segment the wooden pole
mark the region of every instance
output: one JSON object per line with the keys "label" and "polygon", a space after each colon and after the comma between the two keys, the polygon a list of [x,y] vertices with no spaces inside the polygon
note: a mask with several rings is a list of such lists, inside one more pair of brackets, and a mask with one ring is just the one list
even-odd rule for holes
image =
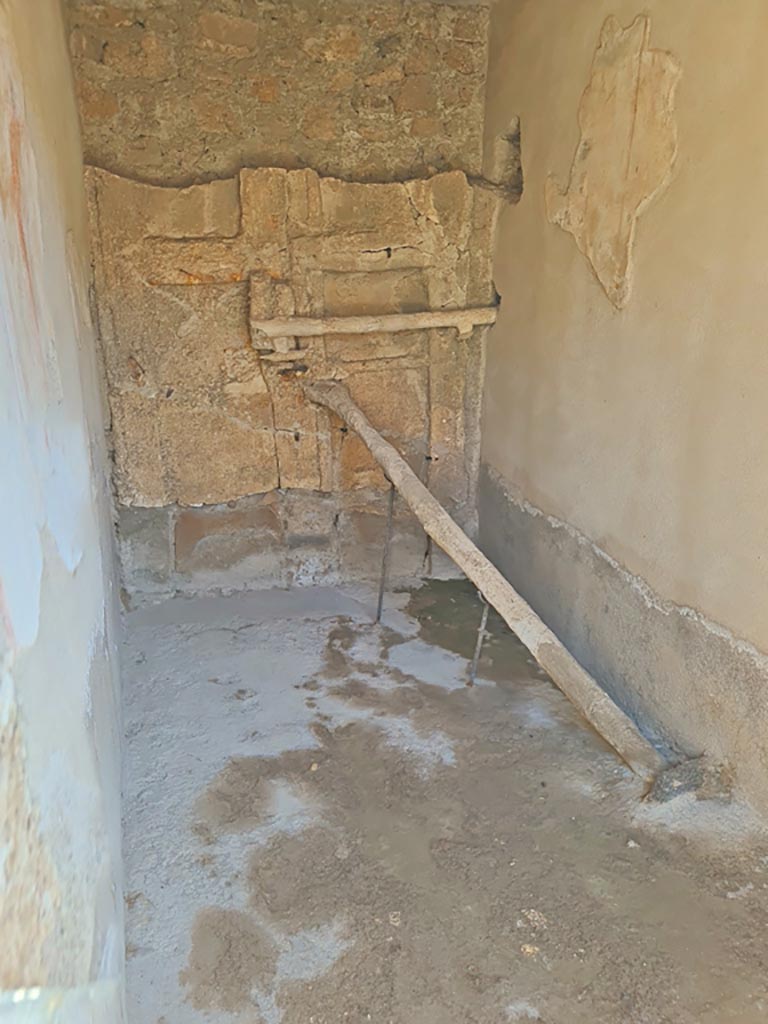
{"label": "wooden pole", "polygon": [[395,448],[378,433],[341,383],[329,381],[303,385],[305,392],[312,402],[330,409],[357,433],[430,537],[448,554],[502,617],[553,681],[636,774],[648,780],[667,765],[665,761],[628,716],[614,703],[492,563],[482,553],[421,482]]}
{"label": "wooden pole", "polygon": [[497,306],[453,310],[449,309],[419,312],[378,315],[357,315],[337,317],[310,317],[296,316],[266,319],[251,319],[250,324],[252,332],[271,338],[290,337],[312,337],[330,334],[358,334],[383,332],[390,333],[447,327],[456,328],[461,337],[468,337],[476,326],[487,326],[495,323],[497,316]]}

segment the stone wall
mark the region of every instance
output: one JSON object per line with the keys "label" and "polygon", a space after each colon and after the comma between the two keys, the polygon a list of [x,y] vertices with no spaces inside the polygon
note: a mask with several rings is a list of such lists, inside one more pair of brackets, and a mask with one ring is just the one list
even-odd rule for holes
{"label": "stone wall", "polygon": [[[268,340],[256,323],[278,317],[405,313],[491,305],[496,301],[491,275],[492,236],[502,191],[479,178],[488,16],[486,6],[390,2],[366,5],[339,0],[226,3],[107,4],[71,2],[71,39],[85,139],[94,259],[95,300],[107,376],[125,581],[129,588],[151,591],[375,575],[380,561],[387,483],[356,438],[303,400],[303,379],[341,378],[369,415],[462,522],[473,527],[484,328],[462,338],[452,328]],[[418,575],[426,566],[427,539],[397,505],[395,575]]]}
{"label": "stone wall", "polygon": [[[245,506],[223,512],[124,515],[123,543],[132,581],[200,585],[246,563],[248,578],[281,582],[298,577],[371,575],[371,536],[380,534],[386,481],[358,439],[306,401],[300,384],[307,379],[339,379],[460,520],[472,523],[478,446],[477,430],[484,327],[463,338],[452,328],[269,339],[254,324],[279,316],[348,316],[492,306],[495,297],[489,268],[499,198],[456,171],[404,183],[362,184],[321,177],[313,171],[244,170],[236,177],[181,189],[148,185],[92,168],[87,171],[95,265],[96,302],[110,399],[117,493],[123,507],[216,506],[248,498]],[[421,572],[426,544],[414,527],[402,527],[411,537],[407,575]],[[141,562],[146,543],[157,549],[163,538],[163,558]],[[282,495],[268,501],[249,500],[276,490]],[[311,492],[335,495],[317,504]]]}
{"label": "stone wall", "polygon": [[180,185],[234,174],[243,166],[311,167],[325,175],[368,181],[400,179],[458,167],[471,175],[480,174],[488,15],[485,5],[456,7],[399,0],[362,4],[354,0],[173,0],[162,2],[69,0],[71,38],[83,123],[86,161],[117,173],[157,183]]}

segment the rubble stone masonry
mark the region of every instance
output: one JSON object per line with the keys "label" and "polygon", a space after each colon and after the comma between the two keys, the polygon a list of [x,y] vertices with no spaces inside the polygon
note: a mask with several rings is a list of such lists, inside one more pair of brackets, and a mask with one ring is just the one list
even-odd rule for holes
{"label": "rubble stone masonry", "polygon": [[488,27],[488,7],[405,2],[361,3],[356,0],[137,0],[69,0],[71,40],[82,117],[86,161],[120,174],[156,183],[180,185],[233,175],[243,166],[310,167],[323,174],[352,180],[382,181],[427,175],[445,169],[461,169],[471,175],[480,174]]}

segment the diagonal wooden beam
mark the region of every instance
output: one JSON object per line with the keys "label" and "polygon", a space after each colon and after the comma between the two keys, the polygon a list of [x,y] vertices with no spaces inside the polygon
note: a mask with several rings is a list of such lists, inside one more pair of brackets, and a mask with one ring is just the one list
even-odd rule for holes
{"label": "diagonal wooden beam", "polygon": [[398,452],[371,424],[340,382],[328,381],[304,385],[305,393],[312,402],[330,409],[357,433],[430,537],[452,558],[501,616],[559,688],[634,772],[645,779],[649,779],[666,766],[666,762],[628,716],[617,706],[499,571],[477,547],[421,482]]}

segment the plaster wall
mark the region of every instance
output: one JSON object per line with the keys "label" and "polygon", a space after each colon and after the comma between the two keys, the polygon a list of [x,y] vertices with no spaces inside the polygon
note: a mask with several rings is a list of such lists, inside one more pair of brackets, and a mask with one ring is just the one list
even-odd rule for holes
{"label": "plaster wall", "polygon": [[[768,30],[768,10],[760,0],[747,0],[727,10],[717,1],[648,3],[639,22],[637,6],[622,0],[498,0],[492,12],[486,133],[488,147],[514,116],[521,117],[524,191],[520,204],[502,213],[493,276],[502,298],[500,318],[489,340],[483,423],[481,533],[489,551],[610,690],[648,725],[680,749],[710,751],[734,762],[744,786],[764,806],[768,801],[768,753],[765,702],[768,641],[768,478],[764,455],[768,410],[764,394],[768,363],[762,303],[768,259],[763,228],[768,142],[757,128],[768,98],[761,44]],[[646,106],[616,101],[624,68],[612,58],[630,37],[629,27],[645,35],[637,49],[640,72],[653,66]],[[625,165],[616,174],[617,143],[633,133]],[[596,121],[589,104],[596,92],[609,99]],[[630,207],[639,214],[634,225],[619,221]]]}
{"label": "plaster wall", "polygon": [[[77,111],[61,10],[54,0],[0,2],[0,451],[0,476],[4,491],[0,514],[0,1015],[19,1013],[26,1020],[119,1021],[123,951],[120,876],[120,797],[114,592],[109,493],[95,340],[88,313],[88,248]],[[39,985],[43,992],[17,993]]]}

